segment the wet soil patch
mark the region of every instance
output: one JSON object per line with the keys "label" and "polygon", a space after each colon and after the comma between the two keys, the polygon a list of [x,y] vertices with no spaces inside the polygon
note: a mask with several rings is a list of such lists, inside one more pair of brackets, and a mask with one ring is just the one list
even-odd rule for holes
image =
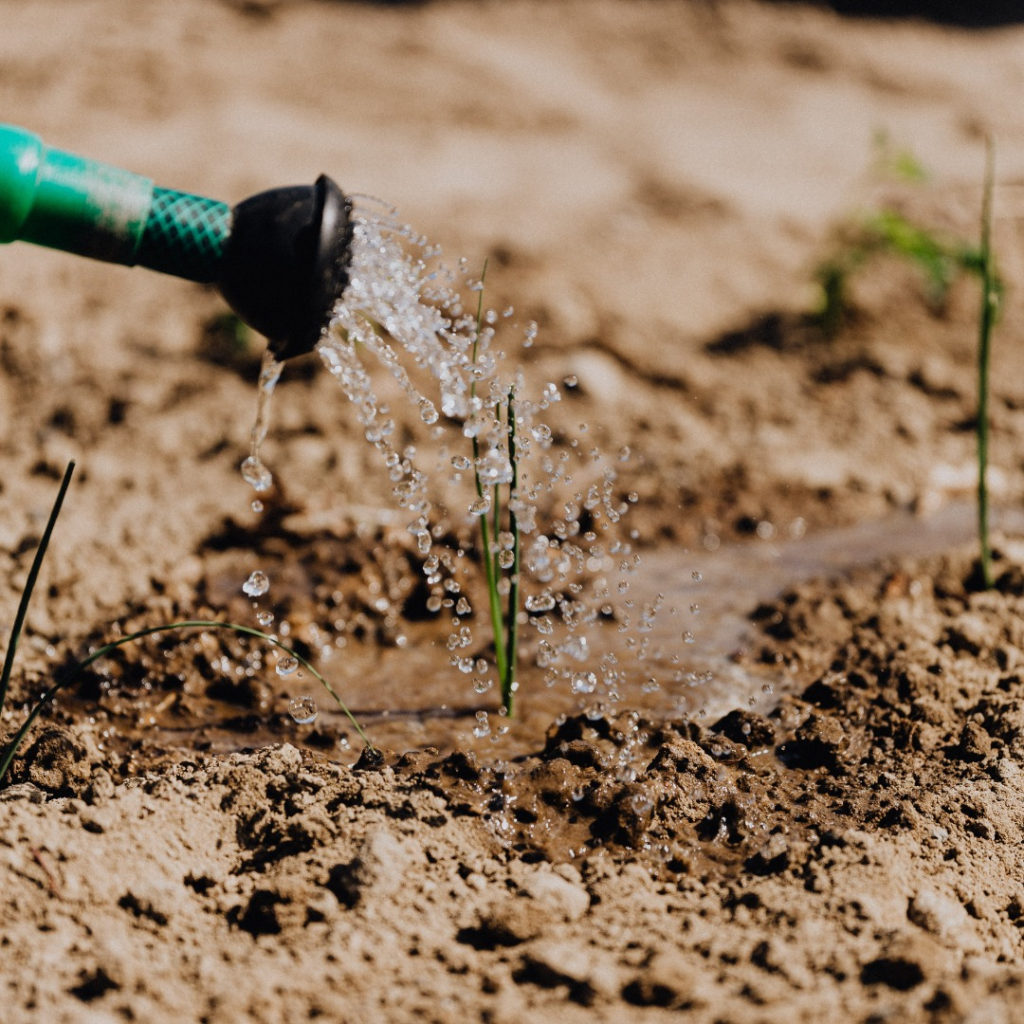
{"label": "wet soil patch", "polygon": [[[802,586],[755,610],[760,638],[750,657],[784,668],[796,690],[766,716],[738,708],[714,722],[648,719],[638,713],[572,715],[553,725],[541,750],[499,762],[461,751],[442,758],[432,749],[388,753],[346,767],[285,744],[250,754],[197,758],[115,788],[102,755],[50,728],[28,749],[4,804],[10,826],[0,852],[24,858],[20,885],[69,885],[81,857],[99,856],[126,826],[137,830],[141,849],[180,814],[199,814],[217,842],[178,851],[172,876],[104,876],[90,886],[112,893],[100,920],[119,914],[122,926],[187,934],[202,919],[231,944],[243,937],[269,959],[318,943],[388,973],[414,964],[459,1006],[469,1005],[439,978],[471,966],[489,979],[471,1005],[493,1009],[510,996],[535,1013],[562,1003],[626,1014],[626,1007],[687,1009],[696,1020],[748,1019],[805,1001],[856,1009],[863,1020],[882,1007],[907,1019],[961,1020],[969,1002],[1003,1007],[1020,985],[1019,799],[1024,728],[1020,672],[1022,575],[1004,554],[993,592],[973,588],[973,561],[967,552]],[[77,998],[112,1007],[128,981],[101,952],[90,967],[67,981]],[[345,990],[345,971],[328,970],[289,996],[295,1006],[362,1005],[365,989]],[[59,853],[75,830],[83,837],[69,862]],[[44,835],[39,832],[48,808],[63,808]],[[58,902],[48,912],[61,928],[67,912]],[[443,892],[444,915],[431,908]]]}

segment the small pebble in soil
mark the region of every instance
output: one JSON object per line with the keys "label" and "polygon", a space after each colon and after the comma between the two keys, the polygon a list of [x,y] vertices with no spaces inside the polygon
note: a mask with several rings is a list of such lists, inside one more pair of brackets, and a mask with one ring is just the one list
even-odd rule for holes
{"label": "small pebble in soil", "polygon": [[318,717],[318,710],[315,700],[307,695],[292,698],[288,706],[289,714],[297,724],[303,725],[312,723]]}

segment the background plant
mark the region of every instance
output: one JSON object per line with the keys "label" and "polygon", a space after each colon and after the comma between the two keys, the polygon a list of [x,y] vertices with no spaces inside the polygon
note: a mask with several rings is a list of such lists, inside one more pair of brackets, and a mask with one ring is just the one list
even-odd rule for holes
{"label": "background plant", "polygon": [[901,259],[915,266],[921,273],[925,283],[927,301],[936,309],[942,306],[954,281],[962,273],[982,275],[983,255],[978,247],[959,239],[943,236],[940,232],[914,222],[896,209],[879,209],[867,213],[855,224],[842,245],[819,265],[815,275],[822,293],[817,317],[826,335],[834,336],[842,325],[850,305],[849,288],[851,276],[874,258],[886,255]]}
{"label": "background plant", "polygon": [[[1005,289],[996,267],[991,238],[994,168],[994,144],[988,139],[983,186],[980,238],[977,243],[947,235],[914,221],[895,208],[885,207],[872,210],[857,219],[831,254],[821,262],[815,274],[822,293],[817,317],[826,336],[834,336],[843,324],[849,307],[849,284],[851,276],[872,259],[885,255],[902,259],[916,267],[924,277],[927,299],[933,307],[941,307],[958,275],[966,274],[979,278],[981,299],[978,323],[976,442],[977,464],[977,510],[980,582],[985,589],[992,587],[988,483],[989,409],[991,338]],[[894,152],[884,137],[876,141],[876,171],[916,183],[927,178],[923,166],[907,151]]]}
{"label": "background plant", "polygon": [[[826,335],[833,337],[841,327],[851,306],[850,287],[852,277],[873,260],[888,257],[904,261],[917,269],[924,283],[926,300],[933,309],[942,308],[955,281],[963,273],[981,276],[983,255],[980,245],[909,217],[892,201],[869,208],[844,225],[832,250],[818,265],[814,275],[821,291],[817,318]],[[922,163],[909,150],[896,148],[883,132],[875,138],[871,177],[913,185],[927,181],[928,175]]]}
{"label": "background plant", "polygon": [[986,163],[983,189],[978,270],[981,280],[981,300],[979,318],[977,420],[976,424],[978,473],[977,498],[981,583],[987,589],[993,585],[991,565],[991,549],[989,533],[989,507],[987,482],[989,423],[989,378],[992,332],[1001,302],[1002,286],[995,268],[991,239],[994,169],[994,146],[990,138],[986,147]]}

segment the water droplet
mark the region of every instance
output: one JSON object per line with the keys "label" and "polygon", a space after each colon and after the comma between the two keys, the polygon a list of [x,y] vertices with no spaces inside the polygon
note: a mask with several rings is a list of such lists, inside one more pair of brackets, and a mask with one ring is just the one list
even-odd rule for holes
{"label": "water droplet", "polygon": [[699,583],[703,582],[703,576],[700,571],[694,570],[691,574],[691,578],[695,583]]}
{"label": "water droplet", "polygon": [[271,625],[274,620],[274,616],[272,612],[263,610],[256,613],[256,620],[259,626],[265,629]]}
{"label": "water droplet", "polygon": [[276,666],[276,671],[279,676],[284,677],[295,673],[299,667],[299,662],[294,656],[285,656],[280,659]]}
{"label": "water droplet", "polygon": [[553,595],[548,591],[543,591],[542,593],[528,596],[525,603],[526,609],[531,612],[540,612],[552,610],[555,606],[556,601]]}
{"label": "water droplet", "polygon": [[491,498],[489,494],[485,495],[473,501],[469,507],[470,514],[476,516],[482,516],[488,514],[491,508]]}
{"label": "water droplet", "polygon": [[268,592],[270,585],[268,576],[262,570],[254,570],[242,586],[242,591],[249,597],[256,598],[264,595]]}
{"label": "water droplet", "polygon": [[570,688],[573,693],[592,693],[596,690],[597,684],[597,675],[593,672],[579,673],[572,676]]}
{"label": "water droplet", "polygon": [[305,695],[291,699],[288,706],[289,714],[297,724],[303,725],[312,723],[318,716],[318,709],[315,701],[311,696]]}
{"label": "water droplet", "polygon": [[490,728],[488,720],[488,712],[481,710],[476,712],[475,717],[477,723],[473,730],[474,737],[483,738],[490,734]]}
{"label": "water droplet", "polygon": [[504,452],[496,448],[492,448],[477,460],[476,469],[482,483],[486,486],[491,486],[510,483],[513,477],[513,471],[510,461]]}
{"label": "water droplet", "polygon": [[263,502],[255,498],[251,503],[250,507],[253,512],[258,514],[262,512],[264,508]]}
{"label": "water droplet", "polygon": [[460,598],[456,605],[455,612],[460,616],[467,616],[471,614],[471,606],[468,600],[464,597],[460,597]]}
{"label": "water droplet", "polygon": [[420,415],[423,422],[429,425],[436,423],[439,417],[437,410],[433,402],[426,398],[421,398],[419,404]]}
{"label": "water droplet", "polygon": [[262,493],[269,490],[273,482],[273,476],[269,469],[256,457],[250,456],[243,461],[241,468],[241,472],[244,480],[252,486],[257,492]]}

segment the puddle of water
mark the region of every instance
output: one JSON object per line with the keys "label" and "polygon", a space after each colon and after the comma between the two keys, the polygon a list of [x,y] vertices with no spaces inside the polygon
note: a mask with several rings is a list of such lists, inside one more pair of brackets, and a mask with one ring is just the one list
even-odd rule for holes
{"label": "puddle of water", "polygon": [[[734,707],[749,707],[762,712],[769,710],[784,690],[785,680],[767,670],[763,674],[736,663],[731,656],[744,648],[752,636],[748,615],[761,603],[773,600],[785,589],[806,580],[835,577],[891,559],[921,558],[972,542],[976,537],[976,505],[964,501],[949,504],[927,517],[902,514],[778,543],[763,541],[724,546],[713,553],[695,553],[667,550],[645,558],[636,581],[638,593],[649,597],[657,593],[669,594],[682,607],[700,603],[699,622],[694,626],[695,642],[686,654],[688,669],[703,679],[686,694],[690,714],[703,710],[706,721],[714,721]],[[1024,510],[1004,509],[993,512],[993,530],[1016,534],[1024,530]],[[655,636],[669,650],[674,638],[665,632],[666,621],[656,623]]]}
{"label": "puddle of water", "polygon": [[[748,542],[701,554],[671,549],[646,552],[632,581],[635,600],[653,601],[662,594],[665,606],[701,607],[691,624],[696,642],[681,642],[679,615],[654,618],[648,662],[624,689],[622,706],[658,716],[703,713],[701,720],[709,724],[736,706],[769,711],[786,687],[777,672],[737,664],[730,656],[751,639],[750,611],[799,581],[835,576],[893,558],[919,558],[971,542],[975,531],[974,506],[954,503],[927,518],[899,516],[780,543]],[[431,746],[446,751],[473,749],[486,758],[508,759],[537,749],[558,716],[577,713],[593,703],[589,694],[575,694],[565,686],[547,686],[539,669],[524,669],[515,719],[500,716],[494,693],[476,694],[450,663],[443,623],[429,622],[403,625],[404,647],[350,642],[320,665],[377,744],[400,751]],[[280,678],[267,663],[259,674],[284,710],[289,702],[310,695],[319,710],[315,723],[300,726],[285,714],[240,716],[238,707],[207,700],[190,718],[180,707],[156,715],[151,728],[134,732],[150,743],[225,751],[288,739],[300,742],[324,727],[347,736],[347,748],[333,742],[324,752],[333,758],[354,760],[360,744],[339,712],[315,682],[294,672]],[[591,660],[622,643],[614,622],[594,631]],[[995,517],[997,526],[1007,532],[1024,531],[1024,513],[1008,509]],[[658,689],[644,689],[648,675],[658,680]],[[487,731],[480,735],[480,714],[485,712]]]}

